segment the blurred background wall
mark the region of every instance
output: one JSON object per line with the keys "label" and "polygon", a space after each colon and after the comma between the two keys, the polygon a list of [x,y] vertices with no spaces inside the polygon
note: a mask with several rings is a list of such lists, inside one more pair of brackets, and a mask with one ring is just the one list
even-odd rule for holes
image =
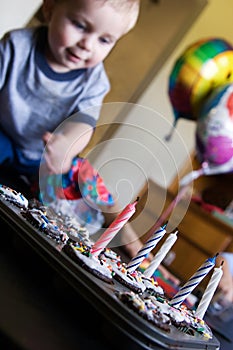
{"label": "blurred background wall", "polygon": [[[120,196],[123,202],[129,201],[129,197],[133,197],[143,186],[149,177],[163,187],[168,187],[183,165],[188,159],[189,155],[194,149],[195,122],[184,120],[179,121],[174,134],[170,142],[166,142],[164,138],[170,131],[174,118],[167,94],[168,78],[174,62],[188,45],[202,38],[215,36],[224,38],[233,43],[233,29],[232,22],[233,0],[208,0],[206,5],[201,9],[200,13],[185,31],[176,46],[163,61],[158,71],[151,77],[151,81],[143,90],[135,103],[135,107],[126,114],[119,120],[123,127],[117,127],[112,136],[112,141],[104,141],[89,150],[87,154],[93,161],[94,165],[98,169],[113,192],[118,191],[121,183]],[[36,0],[9,0],[1,3],[0,22],[0,37],[9,29],[25,26],[43,2]],[[115,108],[107,105],[105,113],[114,115]],[[158,31],[151,33],[153,38],[160,37],[164,34]],[[143,55],[144,43],[142,42],[138,56]],[[165,0],[157,0],[157,6],[165,4]],[[191,6],[192,2],[188,2]]]}

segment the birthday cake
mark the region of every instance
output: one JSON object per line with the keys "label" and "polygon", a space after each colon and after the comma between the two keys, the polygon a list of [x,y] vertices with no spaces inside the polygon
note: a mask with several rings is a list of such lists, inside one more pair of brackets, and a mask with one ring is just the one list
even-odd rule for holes
{"label": "birthday cake", "polygon": [[68,242],[68,243],[64,245],[63,249],[62,249],[64,253],[66,253],[69,257],[86,270],[102,280],[108,283],[112,283],[112,271],[111,266],[106,263],[106,260],[102,259],[98,257],[94,257],[90,252],[90,247],[86,246],[87,245],[80,243],[82,242]]}
{"label": "birthday cake", "polygon": [[140,270],[136,270],[130,273],[127,269],[127,264],[123,262],[119,254],[118,254],[109,248],[105,248],[100,255],[101,258],[106,261],[111,268],[113,273],[113,278],[125,286],[129,289],[137,293],[141,293],[146,290],[152,294],[164,294],[163,290],[158,284],[153,277],[148,279]]}
{"label": "birthday cake", "polygon": [[171,323],[170,319],[167,315],[163,313],[150,302],[147,303],[146,300],[144,300],[137,294],[132,291],[126,291],[124,292],[117,292],[116,294],[119,299],[131,309],[141,316],[146,320],[155,325],[159,328],[163,330],[163,331],[170,332],[170,327]]}
{"label": "birthday cake", "polygon": [[60,225],[67,227],[74,228],[72,229],[78,230],[81,228],[83,233],[86,232],[86,234],[85,235],[89,237],[89,234],[87,229],[83,227],[77,219],[77,218],[72,216],[66,215],[59,211],[55,211],[51,206],[48,206],[43,204],[38,200],[34,198],[35,199],[30,199],[28,202],[28,208],[32,209],[34,208],[39,209],[47,213],[51,220],[55,220],[56,222],[60,222]]}
{"label": "birthday cake", "polygon": [[155,296],[159,295],[163,295],[165,294],[163,289],[158,283],[154,277],[147,277],[142,274],[142,281],[145,287],[145,291],[149,293],[151,295],[155,295]]}
{"label": "birthday cake", "polygon": [[63,216],[59,213],[55,213],[51,208],[47,207],[37,200],[33,199],[28,201],[28,206],[21,211],[21,214],[25,219],[42,232],[48,237],[52,239],[58,243],[66,243],[70,238],[74,241],[89,241],[89,234],[86,228],[84,228],[73,218],[67,216]]}
{"label": "birthday cake", "polygon": [[[195,312],[187,308],[182,301],[177,307],[165,294],[163,288],[159,285],[154,277],[148,277],[137,269],[130,271],[129,266],[121,261],[121,256],[117,254],[112,250],[106,247],[101,250],[97,255],[93,254],[93,243],[89,237],[88,231],[81,226],[74,218],[65,217],[50,210],[38,201],[29,201],[21,194],[0,184],[0,196],[20,208],[19,215],[48,237],[52,239],[56,244],[61,244],[60,252],[63,253],[82,268],[103,281],[112,285],[113,296],[151,324],[163,331],[170,334],[174,328],[179,331],[194,337],[203,337],[204,340],[213,338],[211,330],[203,320],[195,316]],[[207,261],[205,266],[210,269],[215,264],[211,261]],[[123,286],[119,289],[119,282]]]}
{"label": "birthday cake", "polygon": [[130,308],[147,320],[163,330],[170,332],[173,326],[177,328],[180,331],[192,336],[199,335],[204,337],[208,339],[212,338],[212,331],[204,321],[195,317],[195,313],[191,311],[182,306],[178,308],[172,307],[167,299],[160,296],[157,297],[153,296],[148,296],[148,294],[143,295],[139,296],[139,295],[133,292],[123,291],[125,292],[117,292],[116,294],[119,299]]}
{"label": "birthday cake", "polygon": [[22,216],[27,220],[33,225],[43,232],[46,236],[54,240],[58,243],[65,243],[68,239],[69,238],[67,234],[55,224],[49,220],[49,219],[43,211],[39,209],[34,208],[32,209],[28,209],[21,212]]}
{"label": "birthday cake", "polygon": [[17,206],[21,208],[27,208],[28,204],[28,201],[21,193],[14,190],[7,186],[0,184],[0,194],[3,198]]}
{"label": "birthday cake", "polygon": [[117,281],[124,285],[131,290],[137,293],[141,293],[147,288],[144,284],[142,279],[142,275],[140,271],[135,271],[131,273],[126,269],[127,265],[123,262],[112,263],[113,276]]}

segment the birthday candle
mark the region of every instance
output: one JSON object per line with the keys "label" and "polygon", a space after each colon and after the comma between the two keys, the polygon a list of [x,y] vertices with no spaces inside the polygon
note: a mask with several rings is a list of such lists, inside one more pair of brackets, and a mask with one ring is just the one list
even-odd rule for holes
{"label": "birthday candle", "polygon": [[220,265],[222,266],[214,268],[214,270],[210,280],[202,297],[195,313],[195,316],[201,319],[203,319],[203,318],[208,307],[216,290],[223,275],[222,264]]}
{"label": "birthday candle", "polygon": [[135,212],[136,211],[135,207],[137,203],[137,199],[133,204],[128,204],[125,208],[109,226],[106,230],[101,236],[94,244],[91,249],[91,254],[94,256],[98,256],[100,253],[108,244],[115,236],[117,233],[126,223],[132,216]]}
{"label": "birthday candle", "polygon": [[147,240],[143,247],[140,249],[135,257],[131,259],[132,260],[128,263],[127,268],[128,271],[131,272],[135,271],[137,268],[141,263],[147,256],[157,244],[164,235],[166,233],[166,229],[167,223],[155,231],[151,238]]}
{"label": "birthday candle", "polygon": [[158,267],[169,251],[176,241],[177,239],[177,235],[178,231],[175,232],[170,234],[160,249],[154,257],[150,264],[144,272],[143,274],[147,277],[150,278]]}
{"label": "birthday candle", "polygon": [[213,258],[210,258],[206,260],[184,285],[185,286],[181,287],[170,302],[171,305],[177,307],[184,301],[193,290],[202,280],[208,273],[213,267],[215,265],[216,257],[215,255]]}

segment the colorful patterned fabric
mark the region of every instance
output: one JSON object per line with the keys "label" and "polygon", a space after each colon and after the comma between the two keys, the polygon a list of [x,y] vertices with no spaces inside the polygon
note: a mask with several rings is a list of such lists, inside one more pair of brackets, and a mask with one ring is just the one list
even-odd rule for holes
{"label": "colorful patterned fabric", "polygon": [[87,159],[77,157],[73,159],[71,168],[68,173],[61,175],[51,175],[41,179],[40,180],[41,201],[49,203],[59,199],[75,200],[83,198],[92,203],[98,205],[105,205],[110,206],[114,204],[113,197],[106,187],[103,180],[97,171],[95,170]]}

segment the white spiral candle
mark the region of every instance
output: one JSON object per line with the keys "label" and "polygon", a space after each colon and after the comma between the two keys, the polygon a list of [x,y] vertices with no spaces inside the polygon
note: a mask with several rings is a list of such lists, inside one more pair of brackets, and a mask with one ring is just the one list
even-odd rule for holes
{"label": "white spiral candle", "polygon": [[210,280],[199,303],[199,304],[195,313],[195,316],[201,319],[203,319],[206,311],[209,305],[218,286],[223,274],[222,265],[219,267],[214,268],[214,270]]}
{"label": "white spiral candle", "polygon": [[215,255],[215,257],[207,259],[200,267],[182,287],[178,291],[170,302],[171,305],[177,307],[190,295],[193,290],[204,278],[213,267],[215,265],[216,257]]}
{"label": "white spiral candle", "polygon": [[136,201],[132,204],[128,204],[125,208],[110,225],[97,241],[94,244],[91,249],[91,254],[94,256],[98,256],[100,253],[108,244],[115,236],[120,229],[125,225],[135,212],[136,211],[135,207],[137,203],[137,201]]}
{"label": "white spiral candle", "polygon": [[169,251],[176,241],[177,239],[177,235],[178,231],[175,232],[170,234],[160,249],[154,257],[150,264],[144,272],[143,274],[147,277],[150,278],[163,260]]}
{"label": "white spiral candle", "polygon": [[167,223],[166,224],[156,230],[150,239],[149,238],[141,249],[140,249],[135,257],[131,259],[132,260],[128,263],[127,268],[128,271],[131,272],[135,271],[137,268],[141,263],[155,247],[160,240],[164,235],[166,233],[166,229]]}

